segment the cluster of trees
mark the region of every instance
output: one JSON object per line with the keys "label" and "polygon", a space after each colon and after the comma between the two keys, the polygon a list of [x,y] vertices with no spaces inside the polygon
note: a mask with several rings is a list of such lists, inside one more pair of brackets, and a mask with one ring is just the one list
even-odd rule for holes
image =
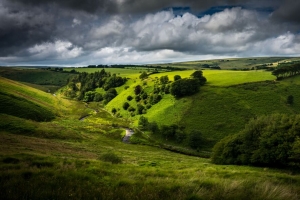
{"label": "cluster of trees", "polygon": [[[144,114],[147,112],[147,109],[150,109],[153,105],[157,103],[162,99],[162,95],[157,91],[155,91],[151,93],[147,93],[141,85],[138,85],[134,87],[134,96],[129,95],[127,98],[127,101],[123,103],[123,109],[129,112],[130,112],[131,117],[132,116]],[[135,101],[136,103],[131,103],[131,101]],[[134,105],[136,104],[136,108]]]}
{"label": "cluster of trees", "polygon": [[212,160],[214,163],[221,164],[253,165],[261,166],[280,167],[300,167],[300,115],[273,114],[269,116],[263,116],[250,120],[243,131],[238,134],[232,135],[223,139],[214,146]]}
{"label": "cluster of trees", "polygon": [[147,118],[143,116],[142,115],[139,119],[138,124],[140,128],[140,129],[144,130],[149,131],[153,134],[159,135],[165,139],[166,140],[175,142],[179,144],[185,144],[194,149],[198,149],[202,147],[205,143],[207,141],[203,137],[201,132],[197,130],[193,130],[188,133],[185,131],[185,127],[179,126],[175,124],[167,126],[168,125],[163,125],[159,127],[157,123],[155,122],[149,122]]}
{"label": "cluster of trees", "polygon": [[[78,100],[82,100],[87,102],[94,101],[100,101],[104,100],[104,103],[107,103],[114,98],[117,94],[116,90],[113,88],[121,86],[128,80],[125,78],[120,77],[113,74],[112,76],[108,71],[107,73],[103,68],[100,72],[90,73],[83,72],[74,77],[68,81],[68,89],[65,93],[65,95],[75,99],[75,96]],[[106,92],[104,95],[95,91],[96,88],[103,88]]]}
{"label": "cluster of trees", "polygon": [[274,71],[273,69],[272,75],[276,76],[277,79],[282,79],[282,78],[294,76],[300,74],[300,63],[295,63],[287,65],[282,65],[278,66]]}
{"label": "cluster of trees", "polygon": [[194,94],[198,92],[199,90],[199,86],[201,86],[205,84],[207,80],[206,79],[203,75],[203,73],[200,69],[192,74],[191,73],[191,78],[187,79],[175,78],[174,76],[174,80],[175,80],[171,85],[170,93],[174,96],[178,98]]}

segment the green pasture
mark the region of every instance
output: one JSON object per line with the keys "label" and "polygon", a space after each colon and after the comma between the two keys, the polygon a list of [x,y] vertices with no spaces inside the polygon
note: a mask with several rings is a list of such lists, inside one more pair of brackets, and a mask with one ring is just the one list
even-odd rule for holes
{"label": "green pasture", "polygon": [[264,71],[260,70],[256,71],[255,70],[251,71],[240,71],[220,70],[203,70],[203,75],[207,78],[207,82],[206,85],[211,86],[227,86],[240,84],[252,82],[256,82],[268,80],[274,80],[277,78],[271,74],[271,72]]}

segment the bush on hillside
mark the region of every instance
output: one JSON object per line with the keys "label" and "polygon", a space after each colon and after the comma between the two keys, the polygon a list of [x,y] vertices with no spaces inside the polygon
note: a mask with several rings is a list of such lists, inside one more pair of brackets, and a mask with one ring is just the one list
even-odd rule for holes
{"label": "bush on hillside", "polygon": [[254,165],[275,167],[300,166],[300,147],[299,143],[300,133],[300,115],[293,115],[289,116],[284,114],[275,114],[268,116],[262,116],[256,119],[252,119],[239,134],[229,136],[223,139],[214,146],[212,160],[214,163],[221,164],[233,164]]}
{"label": "bush on hillside", "polygon": [[127,98],[128,101],[130,101],[134,98],[133,97],[129,95]]}
{"label": "bush on hillside", "polygon": [[138,95],[142,92],[142,86],[138,85],[137,85],[134,90],[134,92],[137,96]]}
{"label": "bush on hillside", "polygon": [[130,104],[128,102],[124,102],[123,107],[124,110],[127,110],[129,108]]}

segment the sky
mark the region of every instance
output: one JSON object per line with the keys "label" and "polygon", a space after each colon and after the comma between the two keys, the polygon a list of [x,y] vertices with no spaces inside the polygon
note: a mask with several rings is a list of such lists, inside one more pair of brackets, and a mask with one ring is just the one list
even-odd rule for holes
{"label": "sky", "polygon": [[291,56],[300,56],[300,0],[294,0],[142,0],[0,0],[0,65],[4,66],[21,65],[78,66],[105,64],[138,64],[161,63],[236,57]]}

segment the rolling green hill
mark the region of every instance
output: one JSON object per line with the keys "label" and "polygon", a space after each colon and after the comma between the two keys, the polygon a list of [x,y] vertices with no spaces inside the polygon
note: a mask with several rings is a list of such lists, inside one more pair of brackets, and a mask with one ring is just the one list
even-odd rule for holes
{"label": "rolling green hill", "polygon": [[0,113],[3,113],[19,117],[31,119],[37,121],[48,121],[55,118],[55,116],[63,114],[68,104],[64,99],[28,86],[15,81],[0,77],[0,103]]}

